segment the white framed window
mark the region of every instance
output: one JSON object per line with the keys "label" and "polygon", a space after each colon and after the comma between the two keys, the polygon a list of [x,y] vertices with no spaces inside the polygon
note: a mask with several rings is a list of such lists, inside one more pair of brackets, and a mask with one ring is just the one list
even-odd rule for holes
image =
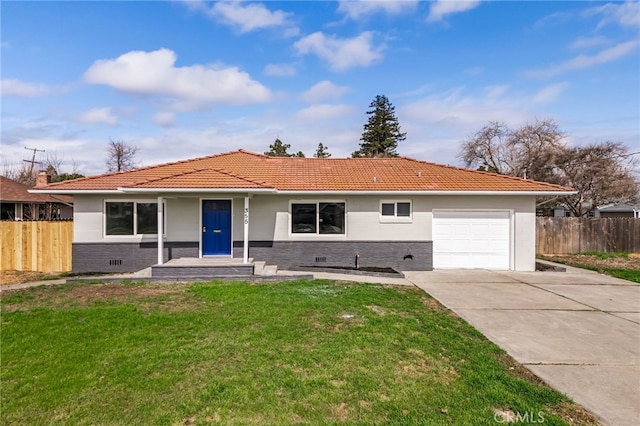
{"label": "white framed window", "polygon": [[412,204],[411,200],[381,200],[379,213],[381,222],[410,222],[412,219]]}
{"label": "white framed window", "polygon": [[[104,232],[105,236],[125,236],[148,235],[157,235],[158,229],[157,212],[158,202],[151,201],[107,200],[104,207],[105,225]],[[166,233],[166,219],[163,228],[164,233]],[[163,202],[163,211],[166,210]]]}
{"label": "white framed window", "polygon": [[291,234],[302,235],[345,235],[346,231],[346,201],[293,201],[290,203],[291,221],[291,225],[290,230]]}

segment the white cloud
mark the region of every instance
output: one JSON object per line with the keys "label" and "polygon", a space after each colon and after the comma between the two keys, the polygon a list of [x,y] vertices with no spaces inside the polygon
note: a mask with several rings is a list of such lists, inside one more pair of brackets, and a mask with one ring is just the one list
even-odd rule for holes
{"label": "white cloud", "polygon": [[265,74],[270,76],[285,77],[292,76],[296,75],[297,71],[294,65],[288,64],[269,64],[265,66],[264,71]]}
{"label": "white cloud", "polygon": [[269,90],[258,82],[252,80],[250,76],[236,67],[219,65],[196,65],[181,67],[175,67],[176,54],[166,48],[150,52],[132,51],[124,54],[115,59],[100,60],[93,63],[84,76],[86,81],[93,84],[103,84],[125,93],[138,95],[167,97],[176,101],[184,108],[201,106],[208,103],[217,103],[239,105],[260,103],[268,101],[271,95]]}
{"label": "white cloud", "polygon": [[370,32],[364,32],[353,38],[340,39],[335,36],[327,36],[320,32],[316,32],[305,37],[294,43],[294,47],[299,54],[308,54],[312,53],[324,60],[328,62],[330,69],[336,71],[343,71],[350,68],[357,67],[366,67],[381,59],[384,46],[373,46],[373,34]]}
{"label": "white cloud", "polygon": [[628,42],[621,43],[613,47],[603,50],[596,54],[591,56],[587,55],[580,55],[563,63],[557,65],[553,65],[543,70],[533,70],[525,73],[532,77],[549,77],[561,74],[568,71],[586,68],[613,61],[623,57],[637,50],[639,43],[636,39]]}
{"label": "white cloud", "polygon": [[2,96],[34,97],[42,96],[50,94],[53,91],[51,87],[43,84],[38,84],[25,82],[15,79],[1,79],[1,90]]}
{"label": "white cloud", "polygon": [[575,50],[585,49],[602,46],[608,44],[609,44],[609,40],[605,37],[601,36],[594,36],[590,37],[580,37],[575,40],[570,46],[571,49],[577,49]]}
{"label": "white cloud", "polygon": [[317,83],[305,92],[301,94],[302,99],[310,103],[315,103],[326,100],[337,100],[344,94],[349,91],[349,88],[345,86],[338,86],[327,80],[324,80]]}
{"label": "white cloud", "polygon": [[503,121],[509,123],[521,123],[530,116],[521,102],[508,97],[506,87],[500,86],[485,87],[483,96],[466,95],[463,88],[456,88],[443,93],[431,95],[415,102],[410,103],[400,108],[399,116],[406,120],[419,123],[422,128],[427,123],[445,128],[455,129],[458,134],[479,129],[489,121]]}
{"label": "white cloud", "polygon": [[450,14],[464,12],[475,8],[480,4],[480,0],[471,0],[467,1],[461,0],[438,0],[430,4],[429,14],[427,18],[427,22],[437,22],[442,20],[445,16]]}
{"label": "white cloud", "polygon": [[87,111],[79,117],[79,121],[83,123],[90,124],[104,124],[114,126],[118,124],[118,117],[115,115],[110,107],[103,107],[101,108],[94,108]]}
{"label": "white cloud", "polygon": [[628,28],[640,27],[640,4],[636,1],[629,1],[622,3],[608,3],[604,5],[595,7],[589,9],[584,13],[588,16],[597,15],[602,15],[602,18],[598,25],[598,28],[611,24],[616,24]]}
{"label": "white cloud", "polygon": [[260,3],[245,3],[241,1],[216,1],[210,9],[204,1],[195,1],[187,0],[183,2],[191,9],[204,12],[205,14],[226,25],[233,27],[241,33],[246,33],[267,28],[282,27],[286,27],[285,36],[294,36],[299,33],[298,28],[290,22],[292,14],[280,10],[272,11]]}
{"label": "white cloud", "polygon": [[560,94],[562,94],[568,86],[568,83],[562,82],[564,83],[559,83],[550,85],[542,89],[535,94],[532,98],[533,102],[540,104],[544,104],[552,102],[557,99]]}
{"label": "white cloud", "polygon": [[487,99],[492,100],[494,100],[502,98],[507,92],[509,88],[507,85],[495,85],[493,86],[488,86],[484,88],[485,95]]}
{"label": "white cloud", "polygon": [[338,11],[343,13],[350,18],[355,20],[360,18],[363,16],[373,14],[377,12],[381,12],[391,14],[401,14],[401,13],[414,11],[418,2],[417,0],[341,0],[338,9]]}
{"label": "white cloud", "polygon": [[162,111],[157,113],[152,117],[152,121],[157,124],[166,127],[172,126],[175,122],[175,113],[166,111]]}
{"label": "white cloud", "polygon": [[340,104],[336,105],[332,104],[322,104],[320,105],[314,105],[301,110],[296,113],[297,118],[310,121],[334,119],[339,117],[343,117],[354,112],[354,107],[349,105]]}

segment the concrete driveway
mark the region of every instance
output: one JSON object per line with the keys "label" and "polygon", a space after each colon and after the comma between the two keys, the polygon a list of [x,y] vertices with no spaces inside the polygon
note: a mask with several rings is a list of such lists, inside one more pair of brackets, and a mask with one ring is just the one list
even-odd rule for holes
{"label": "concrete driveway", "polygon": [[458,271],[405,272],[405,277],[459,315],[552,387],[562,392],[599,417],[604,424],[617,425],[640,424],[640,285],[588,271],[568,267],[566,272],[501,272],[481,270]]}

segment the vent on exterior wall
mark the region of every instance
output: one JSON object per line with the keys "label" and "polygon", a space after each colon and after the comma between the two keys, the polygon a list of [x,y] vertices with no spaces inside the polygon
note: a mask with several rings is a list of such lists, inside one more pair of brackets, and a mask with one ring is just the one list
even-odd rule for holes
{"label": "vent on exterior wall", "polygon": [[316,263],[326,263],[326,257],[322,256],[324,257],[316,257],[315,260]]}
{"label": "vent on exterior wall", "polygon": [[109,265],[112,266],[118,265],[122,265],[122,260],[120,259],[113,259],[109,260]]}

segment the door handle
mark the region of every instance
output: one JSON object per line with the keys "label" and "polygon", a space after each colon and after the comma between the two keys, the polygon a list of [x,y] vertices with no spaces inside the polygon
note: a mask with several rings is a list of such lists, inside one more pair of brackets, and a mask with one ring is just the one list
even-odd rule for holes
{"label": "door handle", "polygon": [[202,232],[205,233],[206,233],[206,228],[204,225],[202,228]]}

